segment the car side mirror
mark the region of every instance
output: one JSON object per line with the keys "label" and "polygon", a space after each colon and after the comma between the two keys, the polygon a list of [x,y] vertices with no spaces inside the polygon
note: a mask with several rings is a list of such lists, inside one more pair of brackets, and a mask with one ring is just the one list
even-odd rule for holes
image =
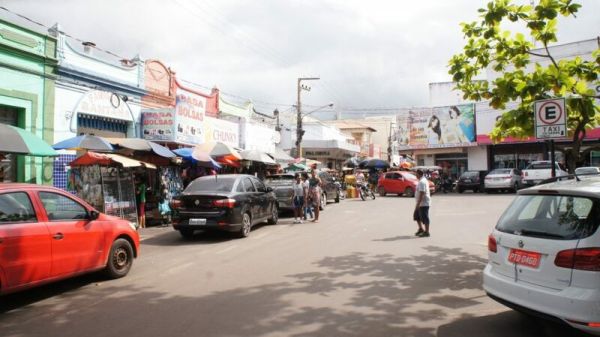
{"label": "car side mirror", "polygon": [[266,186],[265,191],[268,193],[273,191],[273,188],[271,187],[267,187]]}
{"label": "car side mirror", "polygon": [[88,215],[88,218],[93,221],[93,220],[97,220],[98,219],[100,214],[99,213],[99,212],[95,210],[91,210]]}

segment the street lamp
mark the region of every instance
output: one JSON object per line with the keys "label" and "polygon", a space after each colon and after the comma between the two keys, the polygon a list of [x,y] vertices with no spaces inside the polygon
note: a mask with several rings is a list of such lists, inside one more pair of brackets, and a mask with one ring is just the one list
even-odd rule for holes
{"label": "street lamp", "polygon": [[302,148],[301,146],[302,138],[305,132],[303,128],[302,129],[302,124],[303,118],[313,113],[321,110],[328,107],[330,108],[334,105],[333,103],[329,103],[329,104],[319,107],[309,112],[302,114],[303,113],[298,113],[297,129],[297,133],[296,148],[297,146],[296,157],[301,159],[302,155]]}

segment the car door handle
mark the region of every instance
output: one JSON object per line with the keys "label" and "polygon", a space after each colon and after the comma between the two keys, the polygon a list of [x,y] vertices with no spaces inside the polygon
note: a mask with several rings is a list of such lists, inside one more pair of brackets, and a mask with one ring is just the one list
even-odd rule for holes
{"label": "car door handle", "polygon": [[64,237],[65,236],[61,233],[57,233],[52,237],[56,240],[62,240]]}

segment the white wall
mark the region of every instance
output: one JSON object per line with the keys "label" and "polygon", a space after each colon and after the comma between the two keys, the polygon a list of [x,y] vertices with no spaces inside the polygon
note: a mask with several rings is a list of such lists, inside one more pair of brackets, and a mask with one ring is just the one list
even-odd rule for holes
{"label": "white wall", "polygon": [[475,147],[471,147],[467,148],[468,160],[468,170],[489,170],[488,165],[488,146],[477,146]]}

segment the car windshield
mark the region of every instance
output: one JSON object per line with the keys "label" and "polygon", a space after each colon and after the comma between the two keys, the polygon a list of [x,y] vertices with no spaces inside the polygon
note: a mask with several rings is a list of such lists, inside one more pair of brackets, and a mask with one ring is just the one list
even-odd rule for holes
{"label": "car windshield", "polygon": [[479,172],[475,171],[467,171],[462,174],[463,177],[466,177],[471,178],[479,176]]}
{"label": "car windshield", "polygon": [[272,176],[266,177],[264,181],[266,185],[272,185],[270,186],[277,185],[287,185],[292,184],[295,180],[294,176],[290,175],[280,175],[278,176]]}
{"label": "car windshield", "polygon": [[491,172],[490,171],[490,175],[504,175],[509,174],[511,173],[511,169],[496,169]]}
{"label": "car windshield", "polygon": [[236,177],[234,177],[223,175],[217,175],[213,176],[210,176],[198,178],[191,183],[184,191],[186,193],[211,192],[231,192],[236,179]]}
{"label": "car windshield", "polygon": [[591,198],[562,195],[521,195],[516,198],[502,216],[495,228],[501,232],[554,239],[571,240],[584,238],[591,235],[597,230],[600,218],[600,201]]}

